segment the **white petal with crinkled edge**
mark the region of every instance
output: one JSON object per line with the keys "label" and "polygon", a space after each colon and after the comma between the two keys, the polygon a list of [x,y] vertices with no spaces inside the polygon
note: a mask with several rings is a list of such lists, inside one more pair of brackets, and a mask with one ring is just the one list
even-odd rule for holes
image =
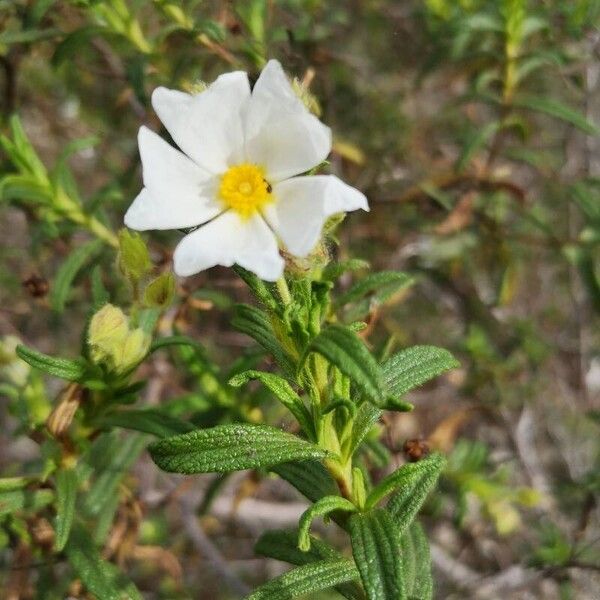
{"label": "white petal with crinkled edge", "polygon": [[281,277],[285,263],[279,254],[276,238],[262,218],[256,215],[248,219],[242,219],[235,212],[230,210],[183,238],[174,252],[174,271],[181,276],[189,276],[216,265],[229,266],[237,264],[251,271],[263,280],[274,281]]}
{"label": "white petal with crinkled edge", "polygon": [[331,150],[331,130],[311,114],[296,95],[285,75],[279,62],[271,59],[264,68],[254,88],[248,105],[245,122],[246,152],[249,161],[263,166],[268,180],[272,183],[303,173],[320,164],[328,155]]}
{"label": "white petal with crinkled edge", "polygon": [[244,136],[242,116],[245,111],[250,95],[250,88],[246,73],[239,71],[221,75],[204,91],[196,95],[192,95],[162,87],[157,88],[152,95],[152,104],[160,119],[180,149],[202,167],[215,174],[221,174],[231,165],[244,161]]}
{"label": "white petal with crinkled edge", "polygon": [[273,192],[275,201],[264,208],[264,217],[291,254],[301,257],[306,256],[314,247],[319,239],[323,225],[328,217],[336,213],[352,211],[358,209],[369,210],[368,203],[364,194],[332,175],[322,175],[318,176],[303,176],[289,179],[274,185]]}
{"label": "white petal with crinkled edge", "polygon": [[138,136],[138,140],[143,169],[143,179],[145,186],[129,208],[125,216],[125,224],[132,229],[140,231],[152,229],[158,230],[191,227],[204,223],[224,210],[214,199],[217,182],[214,176],[203,170],[186,156],[171,146],[148,128],[141,127]]}

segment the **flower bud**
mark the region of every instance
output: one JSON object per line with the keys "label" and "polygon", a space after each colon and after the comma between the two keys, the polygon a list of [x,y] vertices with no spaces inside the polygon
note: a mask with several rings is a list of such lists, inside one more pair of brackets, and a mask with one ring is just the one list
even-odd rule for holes
{"label": "flower bud", "polygon": [[95,313],[91,320],[88,331],[88,342],[91,348],[92,359],[96,362],[101,362],[106,359],[113,356],[115,348],[122,346],[129,330],[127,318],[121,309],[110,304],[106,304],[102,309]]}
{"label": "flower bud", "polygon": [[144,359],[149,350],[151,342],[151,336],[144,332],[140,327],[128,333],[120,348],[116,351],[113,357],[115,370],[118,372],[125,372],[134,367]]}
{"label": "flower bud", "polygon": [[137,232],[132,232],[126,229],[119,230],[119,245],[118,266],[121,271],[132,283],[136,283],[151,271],[152,265],[147,247],[141,236]]}
{"label": "flower bud", "polygon": [[172,272],[167,272],[162,274],[149,283],[144,292],[144,303],[149,307],[164,308],[168,307],[171,303],[175,294],[175,278]]}

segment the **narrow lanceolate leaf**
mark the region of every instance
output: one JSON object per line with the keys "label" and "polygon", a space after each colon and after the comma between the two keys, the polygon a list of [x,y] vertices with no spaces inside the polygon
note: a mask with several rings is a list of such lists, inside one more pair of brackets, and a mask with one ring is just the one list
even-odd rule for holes
{"label": "narrow lanceolate leaf", "polygon": [[71,252],[59,269],[54,280],[50,295],[50,303],[53,309],[59,313],[63,311],[71,289],[74,279],[89,259],[101,249],[103,242],[100,240],[94,240],[83,245]]}
{"label": "narrow lanceolate leaf", "polygon": [[590,135],[598,135],[600,131],[596,126],[586,119],[582,113],[554,100],[543,97],[535,96],[522,96],[513,100],[513,104],[518,107],[524,108],[543,113],[569,123],[586,133]]}
{"label": "narrow lanceolate leaf", "polygon": [[402,547],[402,558],[405,571],[411,570],[410,579],[407,575],[407,587],[409,600],[431,600],[433,596],[433,581],[429,543],[421,524],[415,521],[402,537],[401,541]]}
{"label": "narrow lanceolate leaf", "polygon": [[357,319],[367,314],[375,306],[383,304],[396,294],[410,286],[414,283],[414,279],[405,273],[393,271],[382,271],[362,278],[347,291],[338,297],[336,303],[337,307],[353,304],[352,308],[347,315],[349,319]]}
{"label": "narrow lanceolate leaf", "polygon": [[385,509],[378,509],[365,513],[353,515],[350,519],[350,531],[353,555],[360,574],[363,585],[369,600],[406,600],[407,598],[402,569],[400,536],[391,516]]}
{"label": "narrow lanceolate leaf", "polygon": [[266,467],[294,460],[318,459],[327,456],[326,451],[298,437],[270,426],[242,424],[227,424],[208,429],[199,430],[158,441],[150,445],[149,449],[154,462],[164,471],[188,474],[215,472],[226,472],[246,469]]}
{"label": "narrow lanceolate leaf", "polygon": [[205,350],[201,344],[189,337],[181,335],[176,335],[172,336],[168,336],[156,339],[152,343],[150,347],[149,354],[164,348],[175,346],[188,346],[193,348],[198,351],[203,355],[205,354]]}
{"label": "narrow lanceolate leaf", "polygon": [[[295,565],[303,565],[322,560],[343,559],[345,557],[329,545],[321,540],[310,536],[310,549],[305,552],[297,548],[298,530],[271,530],[262,534],[255,546],[255,554],[283,561]],[[364,600],[364,595],[360,586],[356,580],[339,584],[335,587],[336,591],[349,600]]]}
{"label": "narrow lanceolate leaf", "polygon": [[350,536],[352,543],[352,553],[360,574],[362,583],[369,600],[403,600],[407,599],[402,570],[400,536],[391,515],[384,509],[380,508],[369,512],[353,515],[350,519]]}
{"label": "narrow lanceolate leaf", "polygon": [[16,351],[19,357],[33,367],[56,377],[70,381],[80,381],[84,376],[86,371],[85,364],[79,361],[69,359],[53,357],[24,346],[18,345]]}
{"label": "narrow lanceolate leaf", "polygon": [[22,510],[26,510],[32,513],[46,506],[52,502],[54,498],[53,492],[47,489],[35,490],[17,489],[9,491],[0,492],[0,517],[15,512]]}
{"label": "narrow lanceolate leaf", "polygon": [[338,491],[337,485],[327,470],[321,463],[316,460],[306,460],[295,462],[287,462],[274,466],[271,470],[296,488],[301,493],[310,500],[314,502],[325,496],[331,495],[335,495]]}
{"label": "narrow lanceolate leaf", "polygon": [[240,386],[252,379],[257,379],[267,387],[275,396],[294,416],[297,420],[305,434],[312,440],[316,439],[316,433],[314,429],[312,418],[302,400],[292,388],[288,381],[274,374],[255,370],[250,370],[239,374],[230,379],[229,384],[236,387]]}
{"label": "narrow lanceolate leaf", "polygon": [[73,529],[69,542],[65,548],[68,561],[88,592],[95,597],[104,600],[142,600],[142,596],[133,583],[117,570],[115,566],[103,560],[91,537],[80,527]]}
{"label": "narrow lanceolate leaf", "polygon": [[379,366],[372,355],[364,344],[356,334],[345,327],[333,324],[323,330],[312,342],[308,348],[308,352],[316,352],[322,355],[333,365],[352,380],[355,385],[372,401],[377,404],[382,403],[384,399],[382,391]]}
{"label": "narrow lanceolate leaf", "polygon": [[285,373],[294,373],[293,360],[285,349],[281,346],[274,333],[268,317],[264,312],[254,307],[246,305],[238,305],[236,308],[236,314],[232,321],[232,325],[241,332],[245,333],[257,341],[267,352],[273,356]]}
{"label": "narrow lanceolate leaf", "polygon": [[408,463],[381,481],[371,492],[367,499],[367,505],[373,506],[393,490],[397,490],[387,503],[387,509],[393,517],[401,534],[405,531],[411,523],[436,483],[438,478],[446,463],[445,458],[439,454],[433,454],[428,457],[415,463]]}
{"label": "narrow lanceolate leaf", "polygon": [[352,433],[350,440],[350,447],[347,453],[349,455],[353,455],[356,450],[357,450],[381,415],[382,411],[373,405],[365,402],[361,405],[353,422]]}
{"label": "narrow lanceolate leaf", "polygon": [[335,511],[354,512],[358,509],[352,502],[340,496],[327,496],[319,500],[304,512],[300,518],[299,524],[298,547],[304,551],[309,551],[311,542],[309,534],[311,525],[314,519],[318,517],[324,517]]}
{"label": "narrow lanceolate leaf", "polygon": [[448,370],[460,365],[448,350],[432,346],[414,346],[399,352],[388,359],[381,367],[383,380],[389,396],[398,398],[409,391]]}
{"label": "narrow lanceolate leaf", "polygon": [[307,594],[325,590],[351,580],[358,578],[358,572],[353,560],[344,559],[326,560],[312,563],[298,567],[270,581],[256,590],[249,596],[247,600],[286,600]]}
{"label": "narrow lanceolate leaf", "polygon": [[62,551],[68,540],[72,525],[75,512],[75,505],[77,489],[77,475],[75,469],[60,469],[56,475],[56,503],[57,511],[55,523],[55,536],[54,547],[57,552]]}
{"label": "narrow lanceolate leaf", "polygon": [[138,410],[122,410],[107,414],[94,423],[100,426],[108,428],[116,427],[146,433],[162,438],[189,432],[195,429],[194,426],[187,422],[172,416],[158,409],[142,409]]}

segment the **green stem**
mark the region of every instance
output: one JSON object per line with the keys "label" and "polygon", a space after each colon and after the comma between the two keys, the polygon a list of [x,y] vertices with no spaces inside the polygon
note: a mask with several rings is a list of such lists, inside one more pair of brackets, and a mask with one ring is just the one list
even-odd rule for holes
{"label": "green stem", "polygon": [[287,282],[283,276],[278,279],[276,283],[278,291],[282,300],[285,305],[288,305],[292,303],[292,298]]}

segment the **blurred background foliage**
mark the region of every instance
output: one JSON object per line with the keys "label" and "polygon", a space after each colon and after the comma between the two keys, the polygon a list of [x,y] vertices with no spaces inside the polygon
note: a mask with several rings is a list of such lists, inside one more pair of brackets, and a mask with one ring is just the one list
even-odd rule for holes
{"label": "blurred background foliage", "polygon": [[[372,213],[351,216],[339,230],[338,258],[361,257],[375,268],[410,271],[417,284],[394,294],[370,294],[358,309],[369,324],[362,334],[375,349],[392,335],[391,347],[429,342],[453,350],[463,367],[410,397],[417,411],[387,418],[379,440],[371,439],[365,459],[376,472],[428,446],[448,453],[450,465],[426,511],[439,598],[598,598],[600,563],[598,493],[600,489],[600,267],[600,2],[596,0],[241,0],[237,1],[111,0],[0,0],[0,99],[2,132],[0,158],[0,272],[1,394],[0,468],[6,476],[28,461],[41,468],[28,434],[47,419],[58,388],[14,358],[16,337],[41,350],[72,356],[90,310],[106,288],[113,302],[127,305],[130,293],[115,267],[116,230],[142,182],[135,134],[142,123],[160,129],[148,98],[158,84],[194,92],[226,70],[243,69],[255,76],[268,58],[278,57],[312,107],[335,132],[330,168],[367,193]],[[253,557],[252,543],[268,521],[287,522],[299,499],[280,483],[258,474],[201,480],[190,493],[202,494],[203,527],[213,540],[198,549],[180,522],[173,483],[142,458],[140,439],[130,436],[122,447],[121,471],[93,496],[85,510],[99,519],[94,539],[106,541],[105,557],[121,565],[148,598],[230,598],[220,579],[225,568],[254,585],[278,572],[279,565]],[[225,384],[230,375],[262,360],[248,338],[231,330],[232,300],[245,298],[231,271],[218,269],[178,283],[177,300],[158,324],[166,331],[172,326],[203,342],[223,372],[186,347],[174,350],[170,361],[159,353],[144,366],[146,402],[167,405],[174,416],[185,413],[204,427],[241,412],[245,420],[278,418],[277,409],[259,389],[238,401]],[[47,582],[43,556],[24,584],[26,545],[15,545],[34,525],[16,520],[0,530],[0,582],[12,597],[40,597]],[[153,234],[149,239],[156,271],[166,271],[178,233]],[[341,279],[342,289],[367,274],[364,264]],[[101,471],[102,450],[96,447],[88,461]],[[211,505],[218,490],[230,501]]]}

